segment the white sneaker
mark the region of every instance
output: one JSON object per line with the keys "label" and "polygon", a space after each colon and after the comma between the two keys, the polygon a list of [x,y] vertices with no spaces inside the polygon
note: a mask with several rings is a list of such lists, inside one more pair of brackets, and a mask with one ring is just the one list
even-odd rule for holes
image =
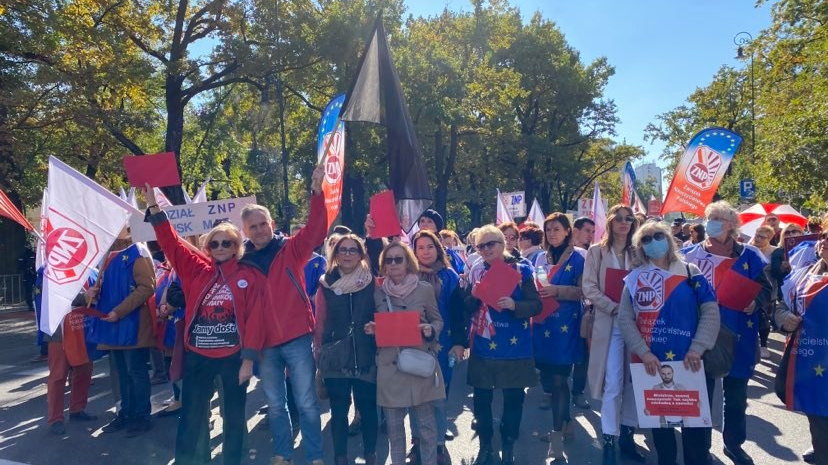
{"label": "white sneaker", "polygon": [[771,355],[768,348],[766,347],[762,347],[760,348],[761,358],[765,359],[769,359]]}

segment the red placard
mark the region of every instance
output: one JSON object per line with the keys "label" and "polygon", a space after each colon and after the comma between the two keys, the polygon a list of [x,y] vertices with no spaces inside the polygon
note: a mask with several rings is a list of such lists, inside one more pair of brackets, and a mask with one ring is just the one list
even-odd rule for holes
{"label": "red placard", "polygon": [[153,187],[157,187],[176,186],[181,184],[178,171],[175,155],[172,151],[153,155],[127,156],[123,157],[123,165],[127,175],[131,187],[144,187],[147,183]]}
{"label": "red placard", "polygon": [[732,310],[743,311],[758,296],[761,291],[761,285],[755,281],[749,278],[744,276],[729,268],[724,274],[716,290],[716,295],[720,305]]}
{"label": "red placard", "polygon": [[393,312],[385,312],[375,313],[375,337],[377,347],[400,347],[419,346],[423,344],[421,332],[419,328],[420,320],[420,311],[395,311]]}
{"label": "red placard", "polygon": [[645,414],[653,416],[694,417],[701,417],[701,411],[699,395],[699,391],[691,390],[676,390],[652,389],[644,391]]}
{"label": "red placard", "polygon": [[377,238],[400,235],[401,231],[400,222],[397,213],[394,194],[392,190],[386,190],[376,194],[370,198],[370,214],[375,224],[374,228],[371,232],[370,237]]}
{"label": "red placard", "polygon": [[492,264],[483,277],[473,289],[472,292],[475,297],[481,300],[487,305],[499,311],[504,310],[497,305],[497,301],[504,297],[510,297],[521,280],[521,274],[503,261],[499,260]]}
{"label": "red placard", "polygon": [[[547,318],[556,312],[560,306],[559,302],[553,297],[541,297],[542,307],[542,312],[533,318],[534,322],[542,323]],[[549,286],[557,273],[561,268],[561,264],[550,267],[547,273],[549,283],[541,283],[537,278],[535,281],[536,287],[539,291],[543,287]]]}
{"label": "red placard", "polygon": [[606,269],[604,284],[605,282],[605,293],[614,303],[620,303],[620,302],[624,287],[624,278],[629,274],[629,270],[610,268]]}

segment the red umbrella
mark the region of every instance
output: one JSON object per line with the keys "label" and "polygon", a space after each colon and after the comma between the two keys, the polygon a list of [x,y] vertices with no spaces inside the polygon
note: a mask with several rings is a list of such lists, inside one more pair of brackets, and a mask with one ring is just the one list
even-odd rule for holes
{"label": "red umbrella", "polygon": [[738,215],[741,223],[741,232],[749,236],[753,236],[757,228],[762,225],[768,215],[773,215],[779,218],[780,222],[779,227],[783,228],[789,224],[796,224],[804,229],[807,226],[808,220],[791,206],[786,204],[777,204],[768,203],[764,204],[756,204],[745,210]]}

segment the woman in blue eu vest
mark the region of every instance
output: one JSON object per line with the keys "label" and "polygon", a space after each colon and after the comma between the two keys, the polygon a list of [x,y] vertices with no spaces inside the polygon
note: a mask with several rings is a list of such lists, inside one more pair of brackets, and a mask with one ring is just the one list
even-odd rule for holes
{"label": "woman in blue eu vest", "polygon": [[[446,405],[454,364],[449,362],[450,357],[456,362],[463,360],[468,341],[463,303],[463,294],[459,284],[459,275],[451,266],[446,252],[435,234],[427,230],[421,230],[415,234],[412,241],[419,266],[419,279],[431,284],[435,290],[438,306],[445,326],[438,336],[439,347],[438,358],[445,383],[446,399],[440,399],[433,402],[435,409],[435,419],[437,427],[437,465],[450,464],[451,460],[445,446],[446,437],[449,432]],[[412,434],[414,438],[418,438],[416,422],[413,422]]]}
{"label": "woman in blue eu vest", "polygon": [[101,429],[105,434],[126,428],[128,437],[139,435],[151,429],[150,381],[147,366],[149,359],[149,348],[154,346],[153,323],[154,318],[147,303],[148,299],[154,292],[154,272],[149,250],[142,244],[133,244],[125,228],[112,246],[103,266],[97,284],[87,292],[87,296],[96,300],[96,308],[108,315],[104,318],[93,319],[90,341],[97,343],[100,350],[109,350],[116,367],[121,399],[121,407],[116,418]]}
{"label": "woman in blue eu vest", "polygon": [[828,417],[828,404],[825,400],[825,393],[828,388],[828,343],[826,337],[828,333],[828,217],[822,226],[822,232],[815,246],[818,260],[815,264],[794,270],[789,276],[782,288],[784,307],[774,315],[777,325],[786,331],[793,332],[787,341],[785,355],[787,359],[780,367],[777,377],[777,391],[788,409],[804,413],[808,419],[813,449],[802,456],[806,460],[819,465],[828,465]]}
{"label": "woman in blue eu vest", "polygon": [[737,211],[724,201],[718,201],[707,206],[705,210],[707,240],[682,250],[687,262],[697,265],[714,289],[718,288],[722,276],[730,270],[759,284],[761,290],[746,308],[733,309],[720,304],[721,323],[738,335],[734,350],[733,368],[723,380],[724,402],[723,453],[738,465],[753,464],[753,459],[741,448],[746,439],[747,384],[759,359],[759,345],[760,311],[771,298],[772,287],[764,271],[766,260],[761,251],[752,246],[737,243],[739,221]]}
{"label": "woman in blue eu vest", "polygon": [[[625,286],[619,307],[618,324],[628,349],[633,355],[633,362],[643,362],[648,375],[655,376],[662,368],[662,362],[683,360],[685,368],[695,372],[701,369],[701,356],[714,346],[719,330],[719,311],[712,288],[696,266],[682,261],[676,253],[676,245],[667,226],[662,223],[649,222],[640,227],[633,237],[633,245],[642,264],[630,272],[625,279]],[[711,428],[682,428],[684,464],[705,465],[710,463]],[[663,427],[652,429],[653,441],[657,452],[659,465],[675,465],[677,453],[676,439],[673,425],[667,422],[667,417],[662,420]],[[708,376],[707,383],[708,397],[706,402],[711,402],[714,384]],[[665,365],[665,370],[672,371],[672,367]]]}
{"label": "woman in blue eu vest", "polygon": [[[506,252],[504,235],[495,225],[487,225],[480,228],[475,237],[475,244],[484,264],[472,270],[469,277],[471,292],[465,299],[465,307],[473,316],[470,334],[471,344],[467,381],[474,389],[473,405],[480,445],[475,465],[491,465],[499,463],[510,465],[514,463],[514,443],[518,436],[522,415],[525,388],[535,386],[538,381],[533,357],[532,334],[530,319],[541,312],[542,306],[533,281],[532,269],[518,258]],[[520,272],[522,280],[510,296],[504,296],[497,301],[498,309],[488,306],[474,296],[475,288],[492,264],[503,261]],[[493,430],[492,406],[494,389],[501,389],[503,396],[503,412],[501,426],[502,462],[497,458],[492,446]]]}
{"label": "woman in blue eu vest", "polygon": [[555,212],[546,217],[543,225],[546,254],[543,273],[539,273],[537,283],[544,310],[540,315],[533,318],[532,324],[535,362],[540,374],[540,379],[544,394],[544,401],[541,408],[551,408],[553,417],[548,455],[554,462],[564,462],[563,439],[564,430],[571,423],[570,408],[570,390],[568,382],[574,364],[582,361],[584,354],[579,330],[582,310],[582,293],[581,284],[586,251],[572,244],[572,229],[568,218],[564,213]]}

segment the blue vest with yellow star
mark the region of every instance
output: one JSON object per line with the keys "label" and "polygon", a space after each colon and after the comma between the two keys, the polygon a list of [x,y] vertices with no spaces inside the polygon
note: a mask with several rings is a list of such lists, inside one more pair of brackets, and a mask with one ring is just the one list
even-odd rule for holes
{"label": "blue vest with yellow star", "polygon": [[[727,376],[743,379],[747,379],[752,376],[757,361],[758,349],[758,335],[761,312],[757,310],[748,316],[742,309],[732,309],[720,305],[721,323],[737,335],[737,339],[734,349],[734,359],[732,369]],[[764,271],[766,263],[760,251],[751,246],[744,246],[741,253],[732,264],[731,269],[745,277],[754,280]],[[703,272],[710,267],[704,263],[705,260],[713,260],[714,264],[719,259],[726,258],[717,256],[705,251],[701,244],[697,244],[691,247],[681,250],[688,262],[696,264]],[[708,283],[715,288],[716,284],[707,272]]]}
{"label": "blue vest with yellow star", "polygon": [[[580,324],[582,312],[582,300],[558,300],[559,306],[558,310],[541,322],[532,321],[535,360],[539,363],[557,365],[568,365],[581,362],[584,355],[584,346],[580,336]],[[575,249],[567,260],[549,280],[550,284],[566,286],[579,286],[579,280],[583,273],[585,258],[579,251]]]}
{"label": "blue vest with yellow star", "polygon": [[634,270],[624,279],[636,316],[636,325],[652,353],[662,361],[678,361],[683,360],[695,336],[699,319],[699,306],[704,303],[717,301],[712,288],[703,275],[699,274],[691,277],[676,275],[652,265],[648,265]]}
{"label": "blue vest with yellow star", "polygon": [[793,297],[793,310],[803,318],[799,331],[787,342],[791,355],[788,362],[786,395],[785,404],[790,409],[814,416],[828,417],[828,404],[825,393],[828,389],[828,275],[821,275],[806,273],[798,279]]}
{"label": "blue vest with yellow star", "polygon": [[[142,255],[138,245],[134,244],[112,256],[101,276],[103,283],[97,302],[96,308],[105,313],[109,313],[127,297],[134,289],[136,284],[133,277],[133,267],[135,263]],[[91,342],[113,346],[131,346],[137,343],[140,315],[140,311],[133,311],[115,323],[110,323],[94,317],[91,331],[88,338]]]}
{"label": "blue vest with yellow star", "polygon": [[[481,330],[472,329],[472,353],[484,359],[508,360],[527,359],[532,358],[533,354],[532,337],[532,331],[530,325],[530,319],[520,319],[514,317],[514,312],[508,310],[498,311],[488,306],[488,313],[491,320],[490,325],[493,329],[493,333]],[[532,282],[533,276],[531,267],[521,262],[509,265],[521,272],[522,282]],[[510,297],[516,301],[520,301],[523,297],[520,283],[515,289]],[[485,264],[486,270],[489,264]]]}

